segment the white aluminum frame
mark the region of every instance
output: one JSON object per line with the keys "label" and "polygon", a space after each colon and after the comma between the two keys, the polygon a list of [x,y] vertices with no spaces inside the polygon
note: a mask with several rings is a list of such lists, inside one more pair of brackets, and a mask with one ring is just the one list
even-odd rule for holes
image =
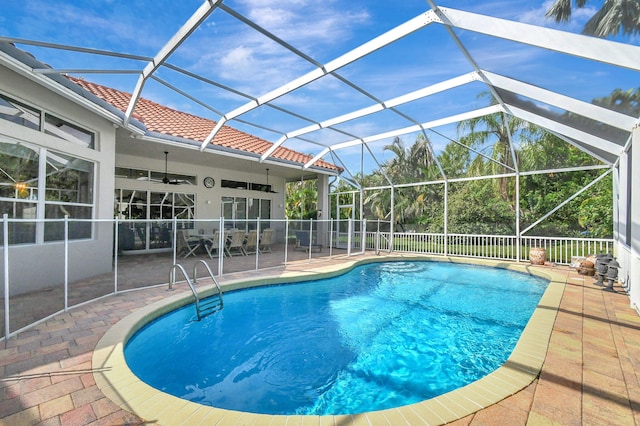
{"label": "white aluminum frame", "polygon": [[[340,165],[346,176],[340,176],[360,191],[364,191],[340,152],[361,145],[361,172],[365,148],[379,167],[379,163],[370,147],[370,143],[418,132],[426,136],[426,129],[437,133],[436,128],[495,113],[509,114],[537,125],[600,160],[604,167],[613,170],[620,167],[619,158],[630,150],[633,130],[637,137],[640,118],[627,116],[538,86],[481,69],[458,35],[464,31],[472,32],[522,45],[548,50],[633,71],[640,71],[640,47],[439,6],[435,0],[427,0],[428,10],[326,63],[320,63],[290,44],[224,4],[222,0],[204,0],[196,11],[155,55],[145,56],[1,36],[0,42],[125,59],[140,63],[140,68],[82,69],[61,66],[56,68],[32,67],[0,50],[0,65],[26,76],[33,81],[126,129],[136,137],[175,145],[181,142],[146,132],[143,125],[133,120],[133,112],[147,82],[152,79],[220,117],[204,142],[195,144],[194,149],[217,151],[211,142],[222,127],[229,122],[234,121],[273,133],[279,138],[259,158],[260,162],[278,163],[291,168],[291,163],[280,163],[272,156],[279,147],[302,141],[313,146],[312,159],[299,167],[301,174],[310,168],[318,169],[317,162],[329,154],[331,161]],[[276,88],[267,88],[264,94],[249,94],[168,63],[171,56],[217,9],[313,65],[314,69]],[[392,48],[395,41],[424,30],[432,24],[443,25],[458,51],[466,60],[472,71],[384,101],[339,74],[339,70],[381,49]],[[372,100],[372,105],[347,112],[329,119],[317,120],[277,105],[274,101],[321,78],[335,78],[351,90]],[[115,114],[59,84],[51,77],[66,73],[89,74],[140,74],[123,117]],[[496,105],[443,117],[427,122],[411,118],[396,107],[462,86],[471,82],[482,82],[493,97]],[[497,89],[502,89],[627,132],[627,139],[613,141],[592,135],[563,123],[513,105],[500,98]],[[248,100],[245,104],[227,112],[156,75],[162,67]],[[394,128],[377,134],[356,135],[335,126],[366,117],[372,118],[384,111],[391,111],[407,122],[407,126]],[[262,106],[268,107],[308,122],[308,126],[295,129],[278,129],[242,118],[247,113]],[[350,138],[333,143],[319,141],[308,135],[327,129]],[[514,160],[513,173],[503,174],[517,177],[535,172],[521,172]],[[393,205],[395,187],[402,187],[384,175],[389,185]],[[449,179],[436,161],[445,185],[462,179]],[[512,159],[516,152],[509,134]],[[632,153],[635,165],[639,154],[636,148]],[[433,147],[427,138],[432,155],[436,158]],[[322,169],[321,173],[341,173]],[[624,188],[636,194],[637,188]],[[421,182],[408,185],[423,185],[431,182]],[[484,154],[467,147],[477,155]]]}

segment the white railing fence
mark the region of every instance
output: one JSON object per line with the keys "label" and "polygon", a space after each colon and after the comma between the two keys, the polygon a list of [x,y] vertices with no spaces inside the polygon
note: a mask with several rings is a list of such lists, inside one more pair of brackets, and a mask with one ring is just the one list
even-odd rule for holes
{"label": "white railing fence", "polygon": [[518,237],[507,235],[494,235],[444,234],[409,232],[395,232],[392,237],[391,232],[368,231],[366,235],[366,249],[378,252],[399,252],[423,254],[456,256],[519,261],[530,261],[529,254],[531,248],[544,248],[547,261],[556,264],[570,264],[574,257],[586,257],[592,254],[603,253],[612,253],[614,245],[612,239],[600,239],[588,238],[524,236],[520,237],[519,257],[518,253]]}
{"label": "white railing fence", "polygon": [[[169,281],[169,272],[175,264],[182,264],[188,272],[198,260],[204,259],[216,276],[283,266],[293,261],[312,262],[334,257],[360,255],[368,251],[372,253],[409,253],[483,258],[518,261],[528,261],[531,247],[544,248],[548,261],[558,264],[569,264],[574,256],[613,252],[613,240],[560,237],[524,237],[492,235],[445,234],[414,232],[391,232],[391,225],[380,221],[257,219],[227,220],[223,218],[196,220],[98,220],[54,219],[42,220],[11,219],[5,214],[0,232],[3,281],[0,308],[0,341],[60,312],[104,296],[151,286],[166,285]],[[240,248],[230,246],[233,230],[239,231],[244,237]]]}

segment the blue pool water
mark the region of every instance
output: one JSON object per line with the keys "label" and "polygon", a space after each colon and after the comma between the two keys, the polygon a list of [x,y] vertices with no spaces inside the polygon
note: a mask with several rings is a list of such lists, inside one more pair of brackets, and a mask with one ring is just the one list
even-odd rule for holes
{"label": "blue pool water", "polygon": [[196,322],[193,304],[178,310],[149,323],[130,339],[125,348],[125,356],[130,369],[142,380],[167,393],[209,406],[265,414],[354,414],[410,404],[439,395],[479,379],[497,368],[507,360],[548,283],[542,279],[505,270],[435,262],[418,261],[374,263],[357,267],[347,274],[332,278],[295,284],[255,288],[224,294],[224,310]]}

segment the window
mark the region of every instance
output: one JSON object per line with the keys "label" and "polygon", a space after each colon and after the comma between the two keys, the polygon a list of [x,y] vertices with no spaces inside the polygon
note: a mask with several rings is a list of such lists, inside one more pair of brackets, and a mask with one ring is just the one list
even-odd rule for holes
{"label": "window", "polygon": [[119,167],[115,167],[115,178],[127,179],[138,180],[143,180],[148,179],[149,175],[149,171],[147,170],[127,168]]}
{"label": "window", "polygon": [[221,213],[225,220],[225,226],[231,228],[246,229],[256,229],[257,225],[257,218],[261,220],[260,224],[261,230],[270,226],[267,221],[270,217],[271,200],[252,198],[222,196]]}
{"label": "window", "polygon": [[[74,219],[92,219],[94,163],[57,153],[47,152],[46,172],[45,219],[61,219],[67,216]],[[91,222],[80,222],[72,221],[70,225],[69,234],[70,239],[91,238]],[[64,224],[60,222],[45,222],[45,241],[56,241],[64,238]]]}
{"label": "window", "polygon": [[154,171],[121,167],[115,167],[115,177],[122,179],[129,179],[141,181],[147,181],[159,183],[164,183],[166,177],[169,184],[188,185],[196,185],[197,177],[193,175],[185,175],[179,174]]}
{"label": "window", "polygon": [[[45,217],[48,219],[64,219],[65,215],[72,219],[91,219],[93,207],[83,206],[59,204],[45,204]],[[92,226],[91,221],[69,221],[69,240],[83,239],[87,239],[91,238],[91,234]],[[48,242],[55,241],[59,241],[64,239],[64,222],[60,221],[55,221],[51,222],[45,222],[45,228],[44,241]]]}
{"label": "window", "polygon": [[41,123],[42,111],[11,98],[5,95],[0,94],[0,118],[35,130],[43,131],[48,134],[82,146],[93,149],[95,148],[95,134],[81,127],[48,113],[44,113],[44,121],[43,126]]}
{"label": "window", "polygon": [[254,191],[266,192],[270,192],[273,190],[272,189],[271,185],[262,184],[258,183],[251,183],[250,185],[250,189]]}
{"label": "window", "polygon": [[[0,214],[7,214],[9,218],[24,219],[36,219],[38,191],[37,185],[38,181],[39,153],[37,149],[26,144],[8,143],[2,142],[0,146]],[[36,243],[36,222],[11,222],[9,232],[9,244]]]}
{"label": "window", "polygon": [[248,189],[253,191],[266,192],[272,192],[272,186],[267,184],[246,182],[240,181],[226,180],[222,179],[221,182],[221,187],[225,188],[242,189]]}
{"label": "window", "polygon": [[174,217],[179,219],[192,220],[195,218],[195,194],[179,193],[174,193],[174,206],[173,213]]}
{"label": "window", "polygon": [[226,188],[242,189],[246,189],[249,187],[248,186],[247,182],[236,181],[228,180],[223,180],[225,179],[221,180],[221,187]]}
{"label": "window", "polygon": [[38,190],[39,150],[27,144],[5,142],[0,144],[0,198],[6,198],[20,200],[37,200],[38,196]]}
{"label": "window", "polygon": [[[36,222],[9,222],[9,244],[34,244],[36,241]],[[30,202],[8,202],[4,200],[0,200],[0,214],[7,214],[9,218],[30,219],[36,219],[36,215],[37,207],[36,203]],[[0,229],[0,241],[4,241],[3,229]]]}
{"label": "window", "polygon": [[46,200],[70,203],[76,203],[91,204],[93,201],[93,163],[65,155],[47,152],[46,179]]}
{"label": "window", "polygon": [[40,128],[40,111],[10,98],[0,94],[0,118],[32,129],[39,130]]}
{"label": "window", "polygon": [[[6,213],[10,218],[23,219],[33,219],[33,222],[13,222],[9,237],[11,244],[57,241],[64,239],[64,222],[36,222],[35,219],[61,219],[67,216],[72,219],[91,219],[93,215],[93,197],[94,163],[67,155],[29,145],[28,143],[0,142],[0,213]],[[83,223],[71,221],[69,235],[71,239],[91,238],[91,225],[88,221]]]}
{"label": "window", "polygon": [[[172,218],[191,221],[195,218],[195,194],[177,192],[122,189],[115,189],[115,204],[114,213],[116,217],[122,220],[119,226],[119,248],[123,250],[140,250],[163,249],[172,247],[172,241],[171,230],[173,225]],[[140,221],[141,220],[150,220],[150,222]],[[186,225],[179,223],[179,227]]]}
{"label": "window", "polygon": [[45,116],[45,124],[44,129],[46,133],[76,144],[93,149],[94,147],[94,133],[88,131],[59,118],[47,113]]}

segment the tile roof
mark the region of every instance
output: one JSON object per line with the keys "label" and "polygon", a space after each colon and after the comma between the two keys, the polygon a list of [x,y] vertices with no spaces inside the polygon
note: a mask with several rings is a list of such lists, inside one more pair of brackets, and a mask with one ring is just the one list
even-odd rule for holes
{"label": "tile roof", "polygon": [[[172,109],[144,98],[140,97],[132,117],[144,124],[148,130],[152,132],[174,136],[199,142],[203,142],[216,125],[215,121]],[[273,143],[228,126],[223,126],[211,143],[218,146],[254,154],[262,154],[272,147]],[[67,77],[72,81],[125,113],[131,98],[131,94],[84,80],[72,77]],[[270,156],[274,158],[304,164],[313,157],[284,147],[279,147]],[[314,166],[335,171],[341,170],[341,168],[320,159]]]}

